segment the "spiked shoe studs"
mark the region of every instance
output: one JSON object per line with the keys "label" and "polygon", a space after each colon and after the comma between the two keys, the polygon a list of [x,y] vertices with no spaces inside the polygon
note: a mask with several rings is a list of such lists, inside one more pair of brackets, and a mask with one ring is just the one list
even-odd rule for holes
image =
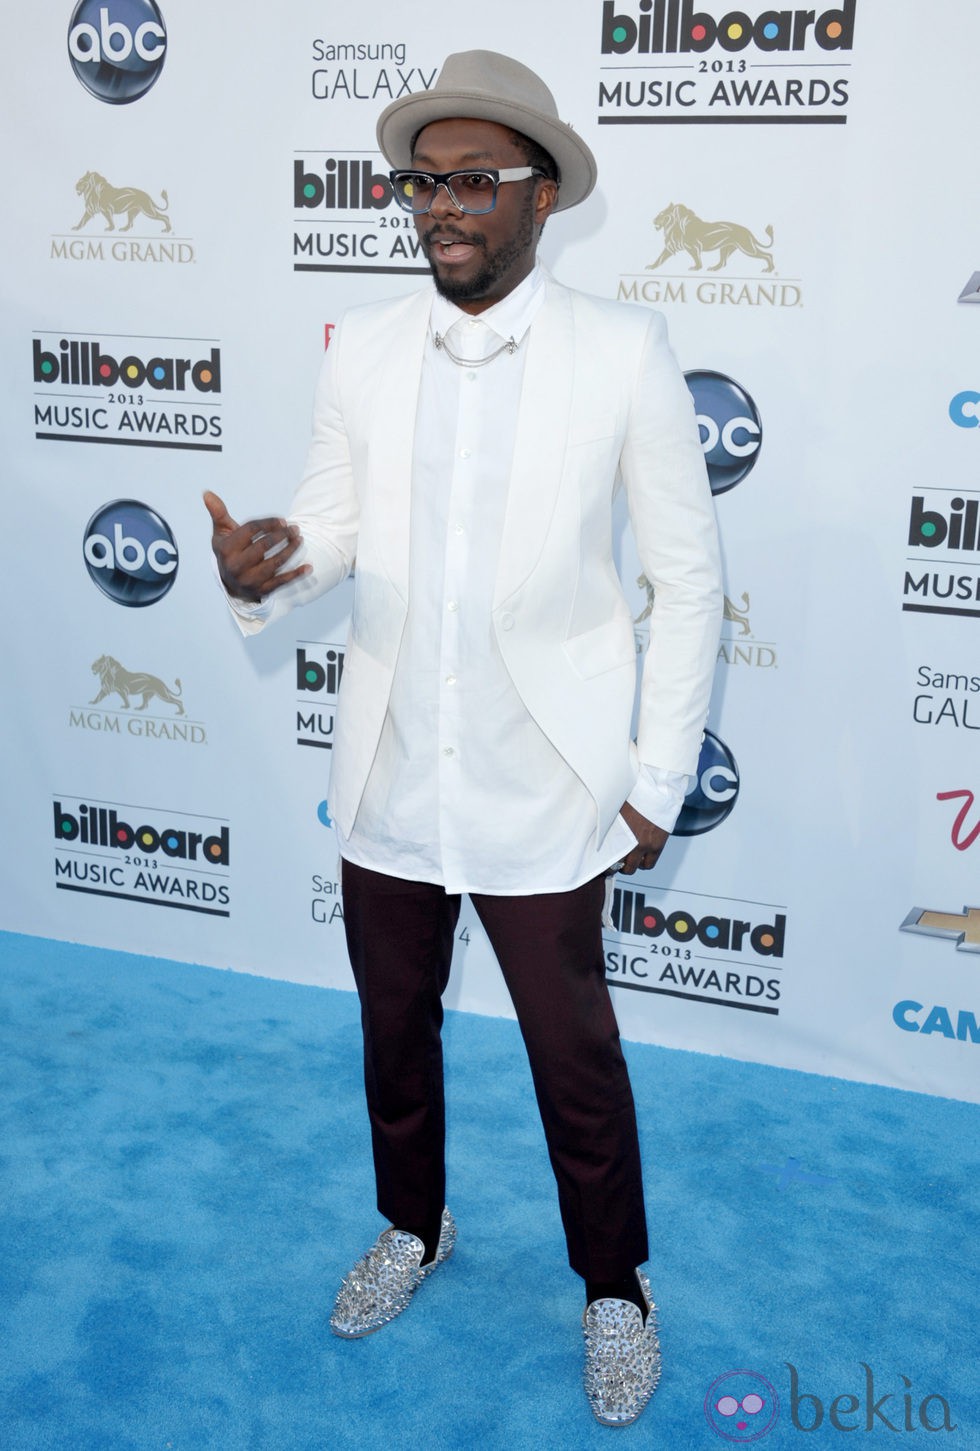
{"label": "spiked shoe studs", "polygon": [[649,1281],[644,1273],[636,1270],[637,1278],[648,1306],[646,1321],[636,1305],[620,1299],[599,1299],[588,1305],[583,1320],[585,1343],[584,1385],[587,1397],[594,1415],[601,1424],[616,1427],[629,1425],[638,1418],[652,1396],[661,1375],[661,1356],[655,1321],[656,1308],[652,1301]]}
{"label": "spiked shoe studs", "polygon": [[342,1281],[330,1319],[332,1333],[344,1338],[359,1338],[375,1332],[394,1319],[406,1309],[420,1283],[452,1253],[456,1239],[456,1225],[448,1209],[443,1209],[437,1254],[430,1264],[423,1266],[424,1244],[415,1235],[393,1228],[383,1231],[374,1245],[354,1266]]}

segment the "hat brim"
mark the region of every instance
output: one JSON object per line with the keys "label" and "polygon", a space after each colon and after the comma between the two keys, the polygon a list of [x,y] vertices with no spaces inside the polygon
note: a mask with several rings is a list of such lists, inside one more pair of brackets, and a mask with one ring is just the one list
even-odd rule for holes
{"label": "hat brim", "polygon": [[597,166],[592,151],[571,127],[519,102],[491,99],[482,93],[463,89],[422,92],[393,101],[382,113],[377,124],[377,137],[380,149],[393,169],[406,168],[412,165],[412,142],[421,129],[435,121],[455,118],[489,120],[525,135],[539,144],[553,157],[559,169],[561,180],[555,211],[565,210],[584,201],[594,188],[597,177]]}

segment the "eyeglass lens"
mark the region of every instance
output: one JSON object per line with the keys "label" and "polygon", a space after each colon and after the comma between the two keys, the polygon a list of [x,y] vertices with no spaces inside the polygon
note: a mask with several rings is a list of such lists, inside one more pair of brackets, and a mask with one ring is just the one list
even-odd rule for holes
{"label": "eyeglass lens", "polygon": [[[453,202],[463,211],[480,212],[491,210],[494,202],[496,189],[494,178],[486,172],[456,172],[446,177],[446,184]],[[403,174],[397,179],[396,186],[399,200],[411,210],[420,213],[428,211],[432,204],[439,184],[429,175],[420,172]]]}

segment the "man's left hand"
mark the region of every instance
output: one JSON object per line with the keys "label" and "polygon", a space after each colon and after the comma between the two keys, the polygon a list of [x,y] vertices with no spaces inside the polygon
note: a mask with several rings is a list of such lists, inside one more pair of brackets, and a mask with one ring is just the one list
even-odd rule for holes
{"label": "man's left hand", "polygon": [[627,801],[621,809],[620,814],[637,839],[638,845],[629,852],[619,870],[619,874],[630,875],[637,870],[650,870],[655,866],[664,846],[669,838],[669,833],[644,817]]}

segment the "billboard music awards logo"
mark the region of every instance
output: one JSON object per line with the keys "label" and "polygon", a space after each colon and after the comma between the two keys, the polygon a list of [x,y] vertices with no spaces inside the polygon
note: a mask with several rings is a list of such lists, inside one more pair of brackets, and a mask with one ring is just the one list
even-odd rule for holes
{"label": "billboard music awards logo", "polygon": [[336,152],[308,151],[296,154],[293,163],[293,270],[299,272],[322,272],[429,275],[429,269],[416,236],[413,218],[394,203],[387,164],[378,152]]}
{"label": "billboard music awards logo", "polygon": [[71,16],[68,33],[68,52],[73,71],[84,87],[97,99],[110,104],[126,104],[138,100],[154,85],[163,67],[168,36],[159,7],[153,0],[79,0]]}
{"label": "billboard music awards logo", "polygon": [[101,334],[97,337],[52,332],[35,334],[33,341],[34,425],[36,439],[221,452],[221,348],[207,339],[186,340]]}
{"label": "billboard music awards logo", "polygon": [[[174,237],[167,190],[159,190],[159,202],[146,190],[129,185],[116,186],[100,173],[90,169],[78,179],[74,190],[83,203],[83,213],[69,233],[56,233],[51,236],[49,259],[67,262],[189,264],[196,260],[193,241],[187,237]],[[102,220],[101,235],[76,236],[96,219]],[[124,217],[126,222],[117,231],[116,222]],[[135,235],[123,237],[120,233],[130,233],[138,226]]]}
{"label": "billboard music awards logo", "polygon": [[673,889],[620,883],[614,889],[611,916],[617,937],[604,932],[606,980],[612,986],[778,1017],[787,920],[784,912],[775,907],[720,898],[705,899]]}
{"label": "billboard music awards logo", "polygon": [[902,610],[911,612],[980,618],[980,490],[929,488],[913,496],[910,507],[908,529],[908,567],[904,573]]}
{"label": "billboard music awards logo", "polygon": [[[778,275],[773,252],[774,236],[772,225],[766,223],[763,239],[745,224],[722,220],[705,220],[685,204],[671,202],[654,217],[652,225],[662,244],[654,261],[648,262],[643,273],[621,275],[616,296],[621,300],[662,305],[667,303],[732,306],[757,306],[789,309],[803,306],[801,279],[783,279]],[[724,272],[723,278],[690,275]]]}
{"label": "billboard music awards logo", "polygon": [[296,643],[296,745],[332,749],[338,693],[343,672],[345,653],[343,645],[305,641]]}
{"label": "billboard music awards logo", "polygon": [[600,60],[598,125],[672,124],[846,124],[850,95],[850,72],[857,0],[820,11],[813,9],[730,10],[715,0],[602,0],[599,16]]}
{"label": "billboard music awards logo", "polygon": [[405,42],[358,42],[338,43],[317,38],[312,41],[313,70],[311,76],[311,89],[314,99],[333,101],[371,101],[381,107],[398,98],[428,89],[433,85],[439,70],[438,62],[429,69],[416,65],[407,65],[407,47]]}
{"label": "billboard music awards logo", "polygon": [[102,506],[90,519],[84,535],[83,554],[90,579],[108,598],[121,605],[137,609],[156,603],[172,588],[178,567],[178,552],[172,530],[160,514],[138,501],[124,498]]}
{"label": "billboard music awards logo", "polygon": [[58,889],[225,917],[230,916],[230,829],[227,821],[189,813],[122,803],[61,796],[53,801],[53,827],[55,839],[54,884]]}
{"label": "billboard music awards logo", "polygon": [[163,678],[145,671],[129,669],[111,655],[101,653],[90,666],[98,686],[97,692],[86,704],[69,707],[69,729],[80,729],[110,737],[126,736],[148,740],[197,744],[207,744],[206,728],[202,722],[189,719],[185,708],[182,683],[178,676],[170,686]]}
{"label": "billboard music awards logo", "polygon": [[[613,893],[611,920],[618,936],[604,935],[606,978],[611,985],[777,1016],[781,990],[780,975],[786,935],[786,913],[775,907],[761,907],[773,920],[759,920],[760,904],[730,899],[708,899],[676,890],[635,884],[619,879]],[[739,772],[730,748],[713,733],[706,730],[694,784],[684,803],[673,834],[699,835],[720,825],[733,810],[739,791]]]}

